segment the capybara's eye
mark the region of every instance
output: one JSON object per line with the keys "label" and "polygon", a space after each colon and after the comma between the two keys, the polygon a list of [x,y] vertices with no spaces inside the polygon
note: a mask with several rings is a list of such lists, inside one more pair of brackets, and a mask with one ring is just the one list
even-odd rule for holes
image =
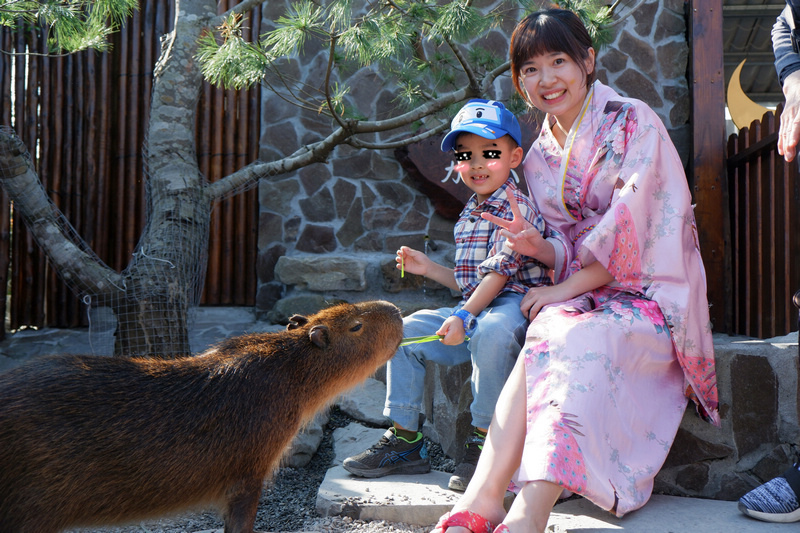
{"label": "capybara's eye", "polygon": [[359,331],[362,327],[363,326],[362,323],[358,323],[350,329],[351,332],[355,332]]}

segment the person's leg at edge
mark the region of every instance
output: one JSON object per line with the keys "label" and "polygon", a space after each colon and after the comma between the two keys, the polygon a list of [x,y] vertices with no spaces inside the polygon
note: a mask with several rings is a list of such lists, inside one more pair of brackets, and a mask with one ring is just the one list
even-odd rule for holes
{"label": "person's leg at edge", "polygon": [[[485,444],[472,479],[463,495],[455,505],[452,512],[467,510],[480,515],[497,526],[504,518],[506,514],[503,503],[508,486],[512,476],[520,464],[526,429],[526,394],[524,358],[520,356],[498,398],[494,417],[491,422]],[[449,527],[447,533],[470,533],[467,529],[460,527]]]}

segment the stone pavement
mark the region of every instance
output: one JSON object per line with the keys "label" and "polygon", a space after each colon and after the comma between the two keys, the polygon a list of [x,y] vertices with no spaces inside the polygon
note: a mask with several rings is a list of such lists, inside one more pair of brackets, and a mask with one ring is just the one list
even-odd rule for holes
{"label": "stone pavement", "polygon": [[[322,515],[343,514],[364,520],[382,520],[420,525],[431,525],[458,500],[458,494],[446,489],[449,475],[441,472],[412,476],[391,476],[379,479],[365,480],[351,476],[340,466],[343,458],[358,452],[377,441],[384,430],[353,424],[334,433],[336,457],[334,465],[328,472],[318,492],[317,511]],[[618,519],[581,498],[566,500],[555,507],[549,523],[551,533],[604,533],[609,532],[650,533],[761,533],[780,531],[800,531],[800,525],[769,524],[750,519],[740,514],[734,502],[655,495],[644,508]],[[92,353],[86,329],[57,330],[44,329],[18,331],[0,343],[0,372],[42,355],[57,353]],[[251,308],[199,308],[191,338],[192,349],[197,352],[230,335],[280,328],[257,320]],[[356,418],[380,425],[384,390],[380,382],[371,380],[338,401],[339,405]]]}

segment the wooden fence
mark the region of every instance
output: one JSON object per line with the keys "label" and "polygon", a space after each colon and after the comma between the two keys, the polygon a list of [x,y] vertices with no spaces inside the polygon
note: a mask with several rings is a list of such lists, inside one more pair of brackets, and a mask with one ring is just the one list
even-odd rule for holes
{"label": "wooden fence", "polygon": [[[770,113],[728,139],[728,177],[729,215],[731,242],[731,272],[729,321],[731,333],[766,338],[783,335],[797,329],[798,312],[792,303],[792,297],[800,287],[800,186],[797,162],[787,163],[777,152],[778,127],[781,108],[775,114]],[[708,272],[709,276],[726,276],[721,272]]]}
{"label": "wooden fence", "polygon": [[[0,34],[2,49],[34,54],[0,57],[0,117],[3,125],[10,125],[28,146],[43,184],[71,224],[108,266],[120,272],[126,267],[145,223],[145,193],[142,148],[145,141],[154,67],[160,51],[160,37],[172,29],[175,2],[155,0],[140,3],[140,9],[113,38],[113,48],[107,53],[84,52],[63,57],[44,57],[44,36],[35,32],[14,34],[5,29]],[[48,266],[45,258],[3,195],[0,199],[0,287],[7,287],[8,305],[0,299],[10,329],[26,326],[72,327],[86,324],[84,307]],[[256,288],[257,220],[257,191],[253,189],[219,203],[212,214],[208,268],[201,303],[207,305],[254,305]],[[201,171],[212,182],[257,159],[260,131],[260,91],[227,91],[204,86],[197,113],[197,150]],[[260,34],[261,11],[257,7],[243,25],[252,40]],[[220,1],[222,12],[239,0]]]}

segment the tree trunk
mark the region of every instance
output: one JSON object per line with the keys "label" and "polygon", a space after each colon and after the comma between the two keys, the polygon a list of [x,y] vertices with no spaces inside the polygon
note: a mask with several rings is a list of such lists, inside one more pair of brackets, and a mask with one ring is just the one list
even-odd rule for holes
{"label": "tree trunk", "polygon": [[148,219],[133,259],[123,275],[132,288],[116,308],[118,324],[115,353],[121,355],[141,354],[173,357],[189,354],[187,314],[198,301],[205,275],[211,200],[205,192],[205,179],[200,172],[196,155],[195,140],[196,110],[203,77],[195,61],[197,39],[216,15],[217,3],[212,0],[177,0],[174,30],[163,38],[161,54],[155,69],[152,102],[145,153],[148,202]]}

